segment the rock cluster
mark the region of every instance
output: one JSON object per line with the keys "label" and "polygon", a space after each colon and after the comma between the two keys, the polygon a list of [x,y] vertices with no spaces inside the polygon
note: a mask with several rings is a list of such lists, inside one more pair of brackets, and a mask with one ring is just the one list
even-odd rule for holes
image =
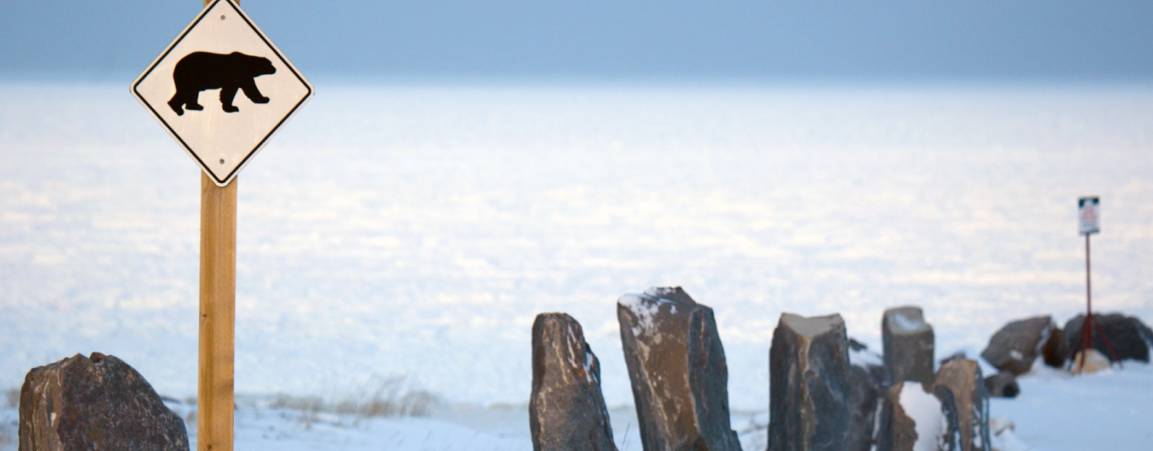
{"label": "rock cluster", "polygon": [[[770,356],[770,421],[768,435],[768,451],[862,450],[897,451],[926,450],[989,451],[990,442],[988,410],[988,389],[977,362],[960,354],[945,359],[938,370],[934,371],[932,326],[925,322],[920,308],[902,307],[887,310],[882,321],[882,334],[885,346],[883,356],[868,355],[866,346],[847,338],[844,323],[839,315],[807,318],[787,313],[783,314],[774,332]],[[998,393],[1008,393],[1016,388],[1012,372],[989,379],[1000,384]]]}
{"label": "rock cluster", "polygon": [[[770,352],[770,397],[767,445],[768,451],[876,450],[911,450],[991,451],[989,397],[1013,398],[1022,391],[1016,376],[1030,372],[1039,359],[1052,366],[1066,367],[1083,318],[1075,318],[1062,329],[1047,315],[1012,321],[996,332],[980,356],[999,371],[985,377],[978,362],[961,353],[951,355],[934,368],[935,334],[919,306],[888,308],[881,319],[883,354],[870,354],[865,345],[848,338],[843,319],[838,315],[806,317],[784,312],[774,330]],[[618,303],[618,316],[645,449],[740,449],[726,419],[707,419],[708,412],[723,409],[727,416],[726,372],[712,311],[694,302],[679,288],[652,289],[643,295],[622,297]],[[1122,315],[1101,315],[1093,357],[1107,350],[1102,337],[1109,337],[1118,359],[1150,360],[1153,331],[1136,319]],[[701,405],[721,406],[716,409],[700,409]],[[720,381],[715,386],[700,381]]]}

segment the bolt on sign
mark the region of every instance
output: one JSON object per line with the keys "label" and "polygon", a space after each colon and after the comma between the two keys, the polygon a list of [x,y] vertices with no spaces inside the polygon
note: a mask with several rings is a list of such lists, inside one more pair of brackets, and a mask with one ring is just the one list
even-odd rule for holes
{"label": "bolt on sign", "polygon": [[1087,235],[1100,233],[1099,222],[1100,213],[1099,206],[1100,201],[1098,196],[1087,196],[1085,197],[1080,197],[1078,201],[1079,209],[1079,230],[1082,235]]}
{"label": "bolt on sign", "polygon": [[230,0],[217,0],[210,3],[131,85],[132,92],[155,116],[219,187],[228,185],[255,154],[314,91],[311,85],[239,7]]}

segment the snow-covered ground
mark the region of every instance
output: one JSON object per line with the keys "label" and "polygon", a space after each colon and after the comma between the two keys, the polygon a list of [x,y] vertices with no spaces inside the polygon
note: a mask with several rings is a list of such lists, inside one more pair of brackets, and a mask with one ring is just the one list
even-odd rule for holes
{"label": "snow-covered ground", "polygon": [[[1008,450],[1147,450],[1153,441],[1153,427],[1150,423],[1150,416],[1153,412],[1153,365],[1129,363],[1097,374],[1086,376],[1072,376],[1067,373],[1042,367],[1020,380],[1022,392],[1016,399],[992,399],[990,409],[994,417],[1015,423],[1014,439],[1002,442]],[[1014,441],[1019,444],[1010,448]]]}
{"label": "snow-covered ground", "polygon": [[[316,425],[300,430],[270,409],[240,411],[238,439],[258,450],[265,434],[311,449],[319,442],[374,447],[395,430],[390,449],[444,449],[490,443],[494,450],[528,446],[526,403],[531,381],[530,330],[535,313],[566,310],[580,321],[602,364],[605,397],[622,441],[639,448],[613,304],[620,295],[658,285],[680,284],[696,299],[713,307],[725,345],[737,430],[768,409],[768,347],[779,313],[842,313],[852,336],[878,349],[880,314],[888,305],[921,304],[938,336],[938,355],[981,347],[996,328],[1012,318],[1051,313],[1062,323],[1084,306],[1083,243],[1076,234],[1075,201],[1080,194],[1102,195],[1103,233],[1093,240],[1095,306],[1123,311],[1153,320],[1153,94],[1150,86],[1062,87],[894,87],[572,86],[568,87],[331,85],[317,79],[318,93],[240,176],[236,392],[253,396],[281,393],[345,400],[397,377],[440,396],[447,405],[430,418]],[[101,351],[119,356],[142,372],[161,393],[180,399],[195,394],[199,176],[192,162],[120,85],[0,84],[0,154],[8,164],[0,190],[0,387],[18,387],[28,369],[78,352]],[[1153,371],[1131,364],[1125,370],[1082,380],[1044,374],[1022,381],[1022,399],[993,403],[993,416],[1012,420],[1026,449],[1083,450],[1076,435],[1110,443],[1102,425],[1125,412],[1153,415]],[[1120,422],[1115,449],[1144,449],[1151,428]],[[1058,421],[1085,421],[1085,427],[1050,427]],[[1113,417],[1084,416],[1098,407]]]}
{"label": "snow-covered ground", "polygon": [[[999,451],[1027,451],[1144,450],[1153,438],[1153,431],[1148,420],[1153,408],[1153,365],[1129,364],[1125,368],[1079,377],[1044,368],[1020,379],[1023,392],[1017,399],[992,399],[991,406],[993,421],[993,445]],[[241,396],[236,414],[236,448],[242,450],[391,450],[466,451],[483,450],[502,451],[531,450],[527,412],[522,408],[462,407],[440,410],[428,417],[368,418],[355,415],[304,411],[278,407],[263,399],[248,399]],[[764,450],[766,445],[765,412],[755,414],[739,413],[734,416],[733,427],[739,433],[745,451]],[[632,408],[619,408],[610,411],[616,443],[622,451],[641,451]],[[0,449],[15,449],[17,411],[14,404],[2,404],[0,408]],[[169,402],[169,406],[184,418],[191,440],[195,442],[196,426],[193,400]]]}

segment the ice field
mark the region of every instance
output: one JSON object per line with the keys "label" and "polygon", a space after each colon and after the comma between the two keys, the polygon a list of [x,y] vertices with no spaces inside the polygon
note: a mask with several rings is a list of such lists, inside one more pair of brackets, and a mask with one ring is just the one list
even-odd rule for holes
{"label": "ice field", "polygon": [[[963,349],[979,352],[991,334],[1008,320],[1049,313],[1061,324],[1084,308],[1084,243],[1077,234],[1076,198],[1087,193],[1102,197],[1102,234],[1093,237],[1094,303],[1100,311],[1124,311],[1153,324],[1153,94],[1151,86],[921,86],[577,85],[571,86],[330,84],[319,78],[316,94],[239,176],[236,391],[245,396],[288,394],[345,400],[401,377],[409,388],[435,393],[447,407],[431,418],[389,419],[284,435],[302,449],[318,449],[309,441],[347,440],[331,449],[380,449],[439,449],[492,443],[493,449],[531,448],[525,407],[531,387],[530,327],[536,313],[564,310],[579,320],[602,366],[603,390],[618,436],[631,427],[630,449],[640,449],[615,314],[617,297],[658,285],[681,285],[698,301],[714,308],[730,371],[729,392],[737,429],[768,410],[768,347],[780,313],[843,314],[850,335],[878,349],[882,310],[893,305],[919,304],[936,331],[938,357]],[[118,356],[141,372],[161,394],[183,399],[196,394],[199,180],[196,165],[131,96],[126,84],[8,83],[0,84],[0,152],[7,168],[0,185],[0,389],[18,388],[29,368],[93,350]],[[1083,450],[1070,427],[1057,427],[1060,408],[1087,405],[1146,419],[1153,411],[1153,370],[1132,364],[1091,381],[1044,373],[1022,380],[1022,399],[994,402],[992,416],[1013,420],[1022,449]],[[1153,428],[1122,422],[1106,449],[1138,450],[1153,437]],[[259,449],[261,420],[238,413],[238,440]],[[0,408],[0,427],[14,435],[14,410]],[[382,440],[395,428],[407,440]]]}

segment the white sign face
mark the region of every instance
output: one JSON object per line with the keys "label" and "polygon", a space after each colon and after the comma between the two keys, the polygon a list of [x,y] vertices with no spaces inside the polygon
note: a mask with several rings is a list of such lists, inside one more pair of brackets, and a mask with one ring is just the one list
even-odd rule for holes
{"label": "white sign face", "polygon": [[284,122],[312,94],[313,88],[232,0],[216,0],[204,9],[132,85],[131,90],[183,146],[217,185],[226,186]]}
{"label": "white sign face", "polygon": [[1099,197],[1095,196],[1081,197],[1078,202],[1079,208],[1079,227],[1080,233],[1086,235],[1100,233],[1099,224],[1100,211],[1099,208]]}

